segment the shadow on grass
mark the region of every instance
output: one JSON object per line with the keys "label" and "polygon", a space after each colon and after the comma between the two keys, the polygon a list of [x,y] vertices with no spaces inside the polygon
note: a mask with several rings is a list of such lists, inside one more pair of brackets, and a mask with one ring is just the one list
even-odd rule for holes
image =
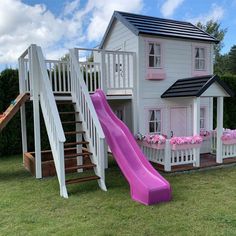
{"label": "shadow on grass", "polygon": [[4,170],[4,171],[3,173],[0,169],[0,182],[13,180],[26,178],[31,176],[30,173],[23,169],[21,170],[12,170],[8,169],[10,170]]}

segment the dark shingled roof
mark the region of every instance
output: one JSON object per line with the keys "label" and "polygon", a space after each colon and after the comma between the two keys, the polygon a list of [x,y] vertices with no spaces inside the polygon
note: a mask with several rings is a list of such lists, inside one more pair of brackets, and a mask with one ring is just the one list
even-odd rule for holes
{"label": "dark shingled roof", "polygon": [[216,75],[205,75],[207,76],[193,77],[184,79],[180,79],[178,80],[169,88],[161,95],[161,98],[180,97],[199,97],[215,82],[217,82],[230,96],[234,96],[234,92]]}
{"label": "dark shingled roof", "polygon": [[135,34],[138,35],[142,34],[145,35],[152,35],[168,37],[199,40],[204,41],[208,41],[216,43],[220,42],[218,40],[189,22],[179,21],[154,17],[150,16],[146,16],[137,14],[115,11],[112,17],[105,34],[100,45],[101,49],[113,23],[114,19],[118,19],[120,21]]}

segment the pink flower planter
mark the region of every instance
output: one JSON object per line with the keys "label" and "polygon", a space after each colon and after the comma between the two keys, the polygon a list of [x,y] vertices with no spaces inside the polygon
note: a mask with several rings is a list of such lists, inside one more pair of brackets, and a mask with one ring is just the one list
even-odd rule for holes
{"label": "pink flower planter", "polygon": [[183,150],[195,148],[200,148],[201,146],[201,144],[172,144],[171,147],[172,150]]}
{"label": "pink flower planter", "polygon": [[236,139],[230,139],[228,140],[222,140],[222,143],[226,145],[229,145],[236,144]]}
{"label": "pink flower planter", "polygon": [[165,144],[161,144],[155,143],[156,144],[151,144],[145,141],[139,141],[138,139],[137,143],[141,146],[149,147],[155,149],[159,149],[157,150],[164,149],[165,148]]}

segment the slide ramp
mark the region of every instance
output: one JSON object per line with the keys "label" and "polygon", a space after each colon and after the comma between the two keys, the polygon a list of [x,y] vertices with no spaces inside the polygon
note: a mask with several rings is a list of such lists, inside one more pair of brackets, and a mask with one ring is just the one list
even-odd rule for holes
{"label": "slide ramp", "polygon": [[0,114],[0,131],[4,130],[3,129],[14,116],[18,111],[22,105],[23,104],[28,100],[30,99],[30,95],[27,93],[21,93],[23,94],[19,94],[17,97],[7,109],[1,116]]}
{"label": "slide ramp", "polygon": [[91,97],[106,138],[106,140],[112,152],[115,159],[128,182],[129,182],[131,195],[132,199],[141,203],[148,205],[154,204],[171,200],[171,189],[170,185],[167,180],[160,175],[152,166],[142,152],[132,134],[125,124],[115,116],[107,102],[104,94],[102,90],[97,90]]}

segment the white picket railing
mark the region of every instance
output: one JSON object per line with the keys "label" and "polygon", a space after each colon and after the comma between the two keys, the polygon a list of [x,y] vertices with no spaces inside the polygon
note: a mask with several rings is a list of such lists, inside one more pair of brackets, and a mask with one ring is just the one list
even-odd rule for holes
{"label": "white picket railing", "polygon": [[200,147],[198,146],[190,145],[189,148],[184,145],[183,144],[183,149],[173,150],[169,141],[170,140],[166,140],[166,144],[164,145],[162,149],[157,149],[150,146],[140,144],[141,149],[145,155],[148,159],[149,160],[155,163],[157,163],[164,166],[164,170],[167,171],[171,171],[171,167],[173,166],[189,164],[193,164],[195,166],[199,166],[200,151]]}
{"label": "white picket railing", "polygon": [[[101,88],[107,95],[126,94],[132,94],[134,84],[135,64],[135,53],[133,52],[103,50],[97,49],[75,48],[76,57],[79,60],[81,52],[86,51],[93,53],[94,57],[94,62],[80,62],[80,67],[84,74],[84,79],[86,84],[89,88],[89,92],[94,92],[97,88]],[[97,79],[96,80],[95,76],[100,78]],[[92,80],[89,78],[93,78]]]}
{"label": "white picket railing", "polygon": [[[44,60],[44,61],[46,65],[46,69],[51,86],[52,89],[54,93],[60,94],[60,93],[64,94],[72,92],[71,91],[71,85],[70,72],[69,63],[68,61],[52,60]],[[23,80],[21,80],[22,83],[20,87],[22,87],[25,92],[31,92],[32,94],[32,89],[31,84],[32,86],[32,81],[30,81],[29,67],[30,65],[29,60],[28,58],[20,57],[19,60],[20,71],[22,75]]]}
{"label": "white picket railing", "polygon": [[70,74],[69,61],[55,60],[45,60],[47,70],[50,83],[51,83],[52,89],[54,93],[63,93],[63,94],[72,92],[71,91],[71,83]]}
{"label": "white picket railing", "polygon": [[85,130],[85,137],[89,142],[89,149],[93,154],[91,157],[91,161],[97,166],[94,168],[96,175],[100,177],[98,181],[99,185],[102,190],[106,191],[105,178],[105,162],[107,154],[107,150],[106,146],[105,137],[101,126],[99,121],[91,99],[80,68],[79,63],[76,56],[76,51],[72,49],[70,52],[71,66],[70,64],[71,72],[71,89],[72,99],[76,104],[76,111],[79,111],[79,117],[82,122],[83,130]]}
{"label": "white picket railing", "polygon": [[236,144],[223,144],[222,147],[222,157],[223,159],[227,158],[236,157]]}
{"label": "white picket railing", "polygon": [[80,69],[82,73],[85,83],[87,86],[89,93],[92,93],[96,91],[96,89],[98,89],[102,87],[101,84],[101,65],[100,63],[92,62],[80,62],[79,65],[80,65]]}

